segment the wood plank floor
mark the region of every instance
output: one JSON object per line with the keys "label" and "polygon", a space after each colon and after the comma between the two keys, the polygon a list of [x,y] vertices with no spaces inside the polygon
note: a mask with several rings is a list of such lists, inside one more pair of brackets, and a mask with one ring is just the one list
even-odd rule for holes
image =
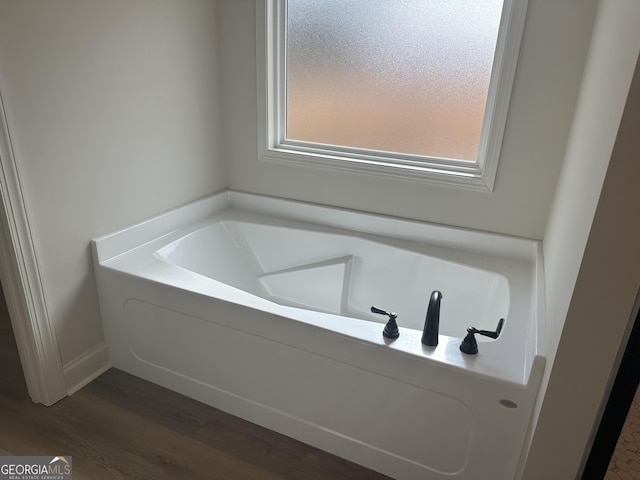
{"label": "wood plank floor", "polygon": [[[298,480],[341,479],[375,480],[389,478],[289,438],[237,418],[193,400],[115,369],[110,370],[75,394],[50,407],[34,404],[27,397],[23,379],[16,380],[15,369],[16,351],[12,361],[10,348],[3,344],[4,352],[0,364],[0,377],[5,377],[4,387],[0,388],[0,454],[27,455],[69,455],[73,457],[74,479],[147,479],[151,480],[200,479],[294,479]],[[8,333],[6,328],[0,331],[3,337]]]}

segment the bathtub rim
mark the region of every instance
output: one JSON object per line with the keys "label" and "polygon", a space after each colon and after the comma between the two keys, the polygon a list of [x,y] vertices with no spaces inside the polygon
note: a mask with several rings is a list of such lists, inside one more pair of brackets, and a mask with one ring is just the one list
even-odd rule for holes
{"label": "bathtub rim", "polygon": [[[527,260],[535,263],[536,267],[542,266],[542,241],[471,229],[363,211],[225,189],[212,195],[201,198],[133,224],[95,238],[91,241],[101,245],[97,258],[99,262],[110,259],[192,223],[198,222],[227,208],[237,208],[270,215],[347,230],[354,230],[362,233],[397,238],[412,241],[423,241],[427,233],[431,245],[438,246],[468,248],[473,252]],[[358,224],[352,223],[354,215],[361,220]]]}

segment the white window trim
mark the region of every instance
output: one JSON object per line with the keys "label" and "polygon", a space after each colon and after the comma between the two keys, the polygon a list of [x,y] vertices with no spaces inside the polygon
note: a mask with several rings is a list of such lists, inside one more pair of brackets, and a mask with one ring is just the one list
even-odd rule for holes
{"label": "white window trim", "polygon": [[478,161],[473,163],[466,161],[410,155],[381,153],[373,150],[333,147],[325,150],[321,144],[284,140],[285,78],[285,66],[283,60],[286,46],[280,33],[286,18],[286,0],[256,0],[256,24],[258,99],[258,153],[261,160],[281,163],[312,166],[361,172],[488,191],[493,191],[509,104],[524,25],[528,0],[505,0],[497,42],[496,51],[478,152]]}

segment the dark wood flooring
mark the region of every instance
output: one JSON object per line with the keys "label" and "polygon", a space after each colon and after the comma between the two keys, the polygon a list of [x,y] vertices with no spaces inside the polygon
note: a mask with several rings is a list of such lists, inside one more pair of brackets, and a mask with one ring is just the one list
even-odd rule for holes
{"label": "dark wood flooring", "polygon": [[5,379],[0,382],[0,454],[27,455],[69,455],[73,457],[74,479],[147,479],[151,480],[178,479],[294,479],[299,480],[332,479],[383,479],[387,477],[294,440],[237,418],[193,400],[115,369],[110,370],[75,394],[50,407],[35,404],[27,397],[21,370],[19,380],[15,374],[16,345],[3,337],[13,335],[9,328],[2,327],[0,371]]}

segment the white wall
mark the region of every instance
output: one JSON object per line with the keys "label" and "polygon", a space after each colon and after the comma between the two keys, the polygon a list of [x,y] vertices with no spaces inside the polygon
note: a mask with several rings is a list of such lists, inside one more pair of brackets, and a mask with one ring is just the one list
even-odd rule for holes
{"label": "white wall", "polygon": [[589,41],[597,0],[530,0],[528,13],[497,179],[494,192],[487,193],[422,184],[416,182],[343,172],[336,172],[304,166],[294,167],[262,162],[257,160],[256,67],[254,0],[220,0],[222,87],[225,94],[223,98],[225,155],[228,160],[229,188],[431,221],[541,239],[543,234],[566,144]]}
{"label": "white wall", "polygon": [[640,47],[640,30],[636,27],[640,17],[640,4],[630,0],[602,0],[592,39],[592,44],[563,168],[544,239],[544,244],[548,313],[548,329],[550,357],[554,356],[561,333],[596,208],[620,125]]}
{"label": "white wall", "polygon": [[226,182],[220,154],[217,49],[217,4],[211,0],[0,0],[0,83],[43,280],[48,312],[55,326],[62,362],[66,365],[102,343],[103,339],[89,250],[90,239],[226,187]]}
{"label": "white wall", "polygon": [[640,283],[640,225],[639,221],[640,193],[637,184],[640,173],[639,155],[640,149],[640,71],[631,84],[640,50],[640,3],[630,0],[601,0],[595,25],[590,52],[565,160],[544,239],[547,308],[549,364],[543,384],[538,421],[524,478],[532,480],[543,478],[575,478],[598,416]]}

